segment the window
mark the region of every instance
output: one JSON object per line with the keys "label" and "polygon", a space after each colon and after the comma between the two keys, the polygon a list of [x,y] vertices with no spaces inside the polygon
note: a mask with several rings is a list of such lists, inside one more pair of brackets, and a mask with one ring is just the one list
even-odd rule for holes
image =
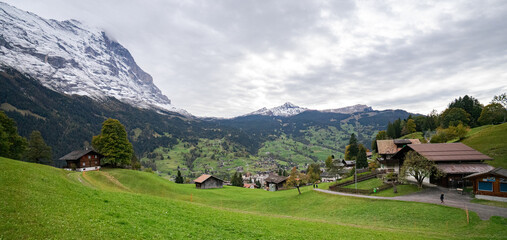
{"label": "window", "polygon": [[85,166],[85,162],[83,162],[82,165]]}
{"label": "window", "polygon": [[500,192],[507,192],[507,183],[500,183]]}
{"label": "window", "polygon": [[478,187],[479,191],[493,191],[493,183],[491,182],[479,182],[479,183]]}
{"label": "window", "polygon": [[88,159],[91,159],[91,155],[88,155]]}
{"label": "window", "polygon": [[97,158],[97,155],[94,155],[94,158]]}

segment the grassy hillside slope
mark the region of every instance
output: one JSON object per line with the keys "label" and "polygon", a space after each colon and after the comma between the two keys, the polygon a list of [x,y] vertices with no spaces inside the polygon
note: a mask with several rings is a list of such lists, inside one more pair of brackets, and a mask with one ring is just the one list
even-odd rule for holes
{"label": "grassy hillside slope", "polygon": [[487,163],[491,165],[497,167],[507,168],[507,122],[499,125],[490,125],[472,129],[469,133],[467,137],[462,142],[467,145],[493,158],[494,160]]}
{"label": "grassy hillside slope", "polygon": [[117,169],[96,172],[76,173],[45,166],[0,158],[0,239],[41,238],[67,239],[72,238],[115,238],[138,239],[158,238],[169,239],[194,239],[201,238],[220,239],[313,238],[322,239],[345,238],[349,239],[364,238],[386,239],[415,238],[479,238],[500,239],[507,235],[507,220],[495,216],[490,221],[481,221],[475,213],[471,213],[471,223],[467,226],[464,210],[437,205],[417,203],[350,198],[314,192],[309,188],[303,188],[303,194],[299,195],[293,190],[277,192],[268,192],[261,190],[226,187],[222,189],[198,190],[192,185],[178,185],[150,173]]}

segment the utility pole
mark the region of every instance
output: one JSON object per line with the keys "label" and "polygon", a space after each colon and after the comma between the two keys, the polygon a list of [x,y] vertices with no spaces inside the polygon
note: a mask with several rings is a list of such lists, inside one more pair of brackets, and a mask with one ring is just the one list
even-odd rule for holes
{"label": "utility pole", "polygon": [[357,192],[357,160],[356,158],[355,165],[355,184],[356,194]]}

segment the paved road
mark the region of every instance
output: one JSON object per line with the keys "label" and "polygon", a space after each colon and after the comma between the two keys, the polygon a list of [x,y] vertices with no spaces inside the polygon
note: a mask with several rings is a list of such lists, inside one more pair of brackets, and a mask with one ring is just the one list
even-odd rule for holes
{"label": "paved road", "polygon": [[356,194],[344,193],[320,189],[313,189],[316,191],[332,194],[355,197],[374,199],[394,200],[401,201],[407,201],[440,204],[440,195],[443,191],[445,198],[444,205],[464,209],[468,208],[469,210],[477,213],[482,220],[489,220],[491,216],[499,216],[507,218],[507,208],[497,207],[479,204],[470,203],[471,197],[466,195],[459,194],[455,191],[444,188],[436,187],[429,187],[422,191],[415,193],[402,196],[392,197],[385,197],[361,195]]}

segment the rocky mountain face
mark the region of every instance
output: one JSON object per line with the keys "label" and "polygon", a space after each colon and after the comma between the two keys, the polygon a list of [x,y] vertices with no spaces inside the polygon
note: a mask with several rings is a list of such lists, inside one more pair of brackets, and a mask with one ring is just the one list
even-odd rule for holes
{"label": "rocky mountain face", "polygon": [[169,99],[154,85],[152,77],[138,66],[129,51],[120,44],[109,37],[106,32],[99,29],[87,26],[75,20],[60,21],[44,19],[32,13],[20,10],[7,4],[0,2],[0,66],[12,67],[39,80],[45,86],[60,93],[83,95],[99,100],[109,97],[113,97],[119,100],[141,108],[156,108],[178,112],[188,115],[186,111],[174,107]]}

